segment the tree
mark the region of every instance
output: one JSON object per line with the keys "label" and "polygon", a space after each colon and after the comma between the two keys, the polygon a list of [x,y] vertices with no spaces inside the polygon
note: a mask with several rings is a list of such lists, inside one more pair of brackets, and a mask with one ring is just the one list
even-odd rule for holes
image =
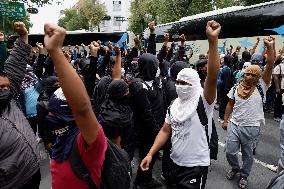
{"label": "tree", "polygon": [[1,23],[0,27],[0,31],[4,32],[6,36],[7,36],[11,35],[15,33],[14,30],[14,22],[19,21],[20,21],[24,22],[28,30],[31,26],[32,28],[32,22],[31,24],[29,16],[27,16],[23,18],[8,17],[4,17],[0,16],[0,23]]}
{"label": "tree", "polygon": [[5,0],[7,1],[18,2],[22,2],[28,4],[31,2],[32,3],[37,5],[38,6],[43,6],[47,4],[51,4],[55,2],[55,3],[60,4],[61,4],[61,2],[65,1],[63,0]]}
{"label": "tree", "polygon": [[65,9],[64,12],[64,17],[60,19],[59,18],[58,25],[67,29],[68,30],[72,31],[82,29],[88,30],[93,27],[98,25],[106,14],[106,9],[104,5],[102,4],[97,0],[80,0],[79,3],[79,9]]}
{"label": "tree", "polygon": [[[260,3],[267,2],[271,0],[201,0],[197,1],[189,0],[134,0],[131,5],[131,13],[129,25],[129,29],[137,34],[142,33],[146,25],[149,21],[154,20],[159,24],[177,21],[183,17],[185,17],[205,12],[214,10],[215,8],[219,9],[228,7],[233,6],[242,5],[246,5],[244,6]],[[150,17],[146,15],[151,15]]]}

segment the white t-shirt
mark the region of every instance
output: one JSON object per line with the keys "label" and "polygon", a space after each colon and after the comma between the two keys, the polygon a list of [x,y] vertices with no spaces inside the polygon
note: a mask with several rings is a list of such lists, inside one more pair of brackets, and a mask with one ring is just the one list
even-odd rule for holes
{"label": "white t-shirt", "polygon": [[[235,90],[235,94],[233,94],[233,89],[232,87],[227,96],[231,99],[234,100],[235,98],[235,102],[232,115],[231,122],[238,126],[260,126],[265,124],[265,120],[264,115],[262,98],[257,88],[255,88],[255,89],[251,96],[247,99],[243,99],[239,97],[237,93],[237,89]],[[268,88],[262,79],[261,80],[260,78],[259,83],[261,87],[265,98]]]}
{"label": "white t-shirt", "polygon": [[[165,120],[167,124],[171,125],[172,131],[171,139],[172,145],[171,154],[170,156],[174,163],[180,166],[190,167],[199,166],[210,166],[210,154],[206,136],[205,128],[201,123],[198,115],[196,111],[192,115],[192,117],[183,122],[177,123],[179,122],[174,121],[172,116],[167,113]],[[214,106],[215,102],[209,105],[203,95],[202,96],[203,103],[208,119],[208,134],[211,138],[212,128],[212,122]]]}
{"label": "white t-shirt", "polygon": [[[281,75],[282,77],[283,78],[284,78],[284,64],[282,63],[281,63],[275,67],[273,71],[273,74],[276,75]],[[281,89],[284,89],[284,79],[280,79],[282,80],[280,81],[281,87]]]}

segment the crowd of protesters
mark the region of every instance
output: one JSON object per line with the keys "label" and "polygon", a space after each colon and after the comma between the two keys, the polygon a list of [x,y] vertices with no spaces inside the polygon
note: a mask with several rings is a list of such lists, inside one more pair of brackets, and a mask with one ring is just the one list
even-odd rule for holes
{"label": "crowd of protesters", "polygon": [[[180,188],[196,189],[205,188],[208,170],[212,159],[217,159],[218,137],[213,117],[214,108],[219,110],[219,121],[224,129],[228,131],[226,146],[226,158],[231,168],[225,176],[231,181],[238,173],[240,176],[238,186],[246,189],[253,162],[253,157],[259,138],[261,126],[265,125],[264,112],[274,111],[275,121],[280,121],[281,138],[281,157],[279,161],[279,172],[283,169],[284,161],[283,132],[284,122],[281,118],[283,113],[282,96],[284,92],[284,81],[281,77],[284,73],[284,46],[277,55],[274,37],[265,37],[263,53],[256,53],[260,37],[252,49],[245,49],[239,59],[241,47],[227,49],[224,42],[223,54],[219,55],[218,48],[218,36],[221,30],[220,24],[214,21],[209,21],[205,29],[208,39],[209,49],[206,54],[199,55],[199,60],[193,65],[189,63],[194,51],[186,55],[185,48],[186,35],[179,36],[180,44],[177,48],[174,42],[170,44],[169,34],[165,34],[163,46],[158,52],[156,48],[155,22],[148,23],[150,34],[147,47],[142,49],[138,37],[134,39],[135,47],[125,49],[126,42],[120,47],[109,42],[106,47],[99,41],[90,41],[89,46],[62,47],[66,33],[64,29],[55,25],[46,24],[44,28],[45,35],[44,44],[36,43],[37,51],[32,53],[32,48],[28,43],[28,31],[22,22],[15,22],[15,30],[19,36],[12,49],[8,51],[4,39],[4,34],[0,32],[0,125],[0,188],[38,189],[41,179],[39,162],[41,158],[39,154],[37,134],[41,137],[50,158],[50,168],[53,189],[89,188],[93,185],[97,188],[109,188],[104,176],[109,158],[110,142],[127,153],[127,163],[131,164],[134,157],[134,151],[138,149],[140,162],[137,168],[137,174],[133,181],[133,188],[138,189],[158,188],[163,185],[152,176],[153,167],[157,158],[159,150],[163,148],[162,167],[162,177],[166,184]],[[88,175],[83,179],[78,176],[72,162],[74,147],[78,151],[80,159],[88,170]],[[237,155],[241,150],[243,163],[240,167]],[[120,189],[121,186],[111,186]]]}

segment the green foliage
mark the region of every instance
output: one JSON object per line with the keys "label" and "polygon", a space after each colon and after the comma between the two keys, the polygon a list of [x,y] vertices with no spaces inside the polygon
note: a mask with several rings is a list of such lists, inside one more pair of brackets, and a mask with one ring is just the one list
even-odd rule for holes
{"label": "green foliage", "polygon": [[58,21],[58,25],[65,28],[70,31],[72,31],[82,29],[89,30],[90,26],[92,28],[100,23],[106,13],[106,9],[104,5],[99,2],[98,0],[80,0],[80,5],[78,10],[74,9],[66,9],[64,12],[64,17],[63,17]]}
{"label": "green foliage", "polygon": [[20,21],[24,22],[28,30],[31,26],[32,28],[32,23],[30,21],[29,17],[27,16],[23,18],[6,17],[4,17],[0,16],[0,31],[3,31],[4,32],[6,36],[14,34],[14,22]]}
{"label": "green foliage", "polygon": [[197,0],[199,1],[193,0],[134,0],[131,5],[131,13],[129,25],[129,30],[130,30],[137,34],[141,33],[147,27],[147,23],[152,20],[154,20],[159,24],[177,21],[183,17],[214,10],[212,9],[217,8],[217,9],[240,5],[251,5],[271,1],[269,0],[212,0],[214,1],[208,0]]}

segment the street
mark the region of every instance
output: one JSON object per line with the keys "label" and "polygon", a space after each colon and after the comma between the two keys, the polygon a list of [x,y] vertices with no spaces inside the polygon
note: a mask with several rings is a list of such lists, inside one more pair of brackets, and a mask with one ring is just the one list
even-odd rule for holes
{"label": "street", "polygon": [[[248,189],[265,189],[271,178],[277,175],[266,167],[268,165],[277,165],[279,157],[279,123],[275,122],[272,114],[266,114],[266,126],[261,128],[261,138],[256,150],[255,160],[250,177],[248,179],[249,183],[248,185]],[[236,177],[233,181],[229,181],[225,178],[226,172],[230,169],[225,156],[224,147],[225,142],[226,138],[226,131],[223,130],[219,122],[215,122],[216,124],[219,137],[219,146],[218,161],[212,161],[211,170],[208,175],[208,181],[207,179],[206,189],[238,189],[238,180]],[[42,179],[40,189],[51,189],[51,177],[49,173],[49,161],[48,159],[41,162],[41,169]],[[161,169],[161,161],[158,160],[155,165],[154,176],[155,178],[160,179]],[[214,120],[218,120],[218,113],[219,112],[215,111]],[[164,186],[159,189],[165,189],[168,187]],[[133,171],[135,174],[137,165],[135,165],[135,169]]]}

